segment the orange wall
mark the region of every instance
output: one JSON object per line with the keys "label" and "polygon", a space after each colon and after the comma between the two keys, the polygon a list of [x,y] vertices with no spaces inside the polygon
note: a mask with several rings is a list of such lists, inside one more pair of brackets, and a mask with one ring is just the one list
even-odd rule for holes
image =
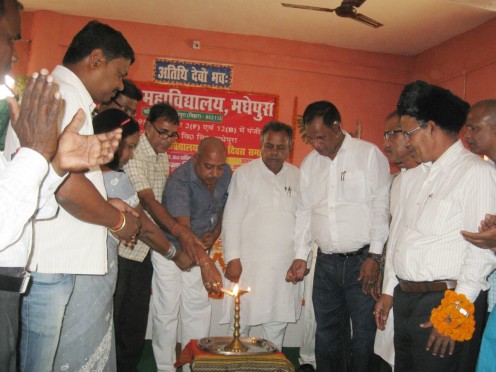
{"label": "orange wall", "polygon": [[[261,37],[212,32],[109,20],[101,20],[122,32],[136,51],[136,61],[129,71],[129,78],[138,81],[152,81],[154,57],[163,57],[232,64],[234,68],[232,90],[277,94],[280,98],[279,119],[288,123],[292,123],[295,97],[299,98],[297,111],[300,115],[308,103],[326,98],[336,104],[342,114],[344,128],[352,132],[358,119],[362,124],[362,138],[382,146],[382,127],[385,116],[394,109],[398,95],[403,85],[408,81],[413,64],[413,58],[409,57],[363,52],[312,44]],[[31,40],[28,52],[20,57],[28,61],[16,69],[17,73],[27,74],[44,67],[51,69],[60,61],[73,36],[92,18],[64,15],[47,11],[23,12],[23,38]],[[296,138],[293,162],[298,165],[311,148]],[[195,50],[191,47],[193,39],[201,41],[201,50]]]}
{"label": "orange wall", "polygon": [[491,98],[496,98],[496,50],[495,45],[496,19],[493,19],[474,29],[453,38],[416,56],[412,78],[421,79],[446,87],[472,104],[482,99]]}
{"label": "orange wall", "polygon": [[[496,32],[496,18],[466,33],[451,39],[416,56],[410,57],[373,53],[264,37],[248,36],[100,19],[123,33],[135,50],[137,62],[130,68],[129,78],[138,81],[151,81],[153,77],[153,58],[160,57],[232,64],[234,68],[232,90],[277,94],[279,98],[279,119],[292,124],[295,98],[298,102],[297,112],[301,114],[308,103],[325,98],[336,104],[342,115],[344,128],[353,133],[357,121],[362,122],[362,138],[382,146],[382,126],[386,115],[394,109],[399,94],[404,84],[414,79],[422,79],[448,88],[472,103],[484,98],[496,97],[496,50],[493,36]],[[91,18],[65,15],[47,11],[23,12],[23,39],[30,40],[21,42],[18,47],[22,61],[14,68],[14,73],[27,74],[45,67],[51,69],[60,62],[72,38]],[[310,150],[297,136],[293,159],[297,166]],[[191,47],[193,39],[201,41],[201,50],[195,50]]]}

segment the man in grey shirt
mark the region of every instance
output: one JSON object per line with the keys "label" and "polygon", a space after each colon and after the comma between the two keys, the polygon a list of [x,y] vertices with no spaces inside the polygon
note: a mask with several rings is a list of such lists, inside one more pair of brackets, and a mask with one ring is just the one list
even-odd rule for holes
{"label": "man in grey shirt", "polygon": [[[227,197],[227,192],[232,172],[226,161],[226,152],[224,144],[217,138],[209,137],[200,142],[197,153],[189,160],[174,171],[167,180],[162,200],[164,206],[179,224],[189,227],[202,241],[205,247],[211,248],[220,234],[223,210]],[[156,318],[161,319],[158,329],[154,329],[154,337],[161,348],[162,361],[158,367],[158,371],[174,371],[175,347],[177,336],[178,315],[180,311],[182,343],[183,349],[191,339],[198,339],[208,336],[211,312],[207,290],[219,287],[221,283],[211,283],[205,278],[209,277],[208,270],[216,270],[211,260],[204,258],[190,272],[182,271],[175,265],[166,260],[160,260],[160,270],[155,269],[155,275],[162,275],[161,281],[167,280],[168,286],[160,288],[153,288],[153,301],[160,302],[160,306],[154,306],[154,311],[160,310],[161,314],[153,314]],[[167,237],[178,249],[181,245],[172,234],[167,233]]]}

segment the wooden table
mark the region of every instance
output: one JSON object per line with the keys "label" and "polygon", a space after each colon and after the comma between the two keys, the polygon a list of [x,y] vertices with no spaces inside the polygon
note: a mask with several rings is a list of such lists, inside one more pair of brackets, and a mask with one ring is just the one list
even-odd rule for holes
{"label": "wooden table", "polygon": [[183,350],[175,366],[177,368],[185,364],[191,364],[192,371],[197,372],[230,371],[238,371],[253,372],[257,371],[272,372],[294,372],[295,370],[291,362],[287,359],[283,353],[279,352],[268,354],[248,356],[242,356],[215,354],[204,351],[198,348],[197,344],[197,340],[191,340]]}

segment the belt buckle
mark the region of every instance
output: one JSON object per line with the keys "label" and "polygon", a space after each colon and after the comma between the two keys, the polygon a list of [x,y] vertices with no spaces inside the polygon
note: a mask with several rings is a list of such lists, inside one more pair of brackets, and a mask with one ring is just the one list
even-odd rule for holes
{"label": "belt buckle", "polygon": [[20,294],[24,294],[26,292],[30,279],[31,276],[29,272],[26,272],[24,277],[23,278],[19,291]]}

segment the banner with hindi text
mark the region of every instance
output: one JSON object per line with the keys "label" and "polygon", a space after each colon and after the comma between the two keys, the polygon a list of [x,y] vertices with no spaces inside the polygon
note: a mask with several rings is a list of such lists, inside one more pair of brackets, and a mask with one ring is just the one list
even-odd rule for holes
{"label": "banner with hindi text", "polygon": [[196,152],[198,144],[203,138],[211,136],[217,137],[225,143],[228,154],[228,162],[233,170],[239,166],[260,156],[260,133],[262,128],[268,121],[277,119],[278,113],[278,96],[269,94],[249,93],[192,87],[162,85],[151,83],[137,83],[138,87],[143,91],[143,99],[138,106],[137,119],[143,127],[148,115],[149,109],[152,105],[164,101],[168,102],[177,109],[181,119],[181,123],[179,129],[180,139],[174,143],[168,151],[172,170],[176,168],[191,157]]}

